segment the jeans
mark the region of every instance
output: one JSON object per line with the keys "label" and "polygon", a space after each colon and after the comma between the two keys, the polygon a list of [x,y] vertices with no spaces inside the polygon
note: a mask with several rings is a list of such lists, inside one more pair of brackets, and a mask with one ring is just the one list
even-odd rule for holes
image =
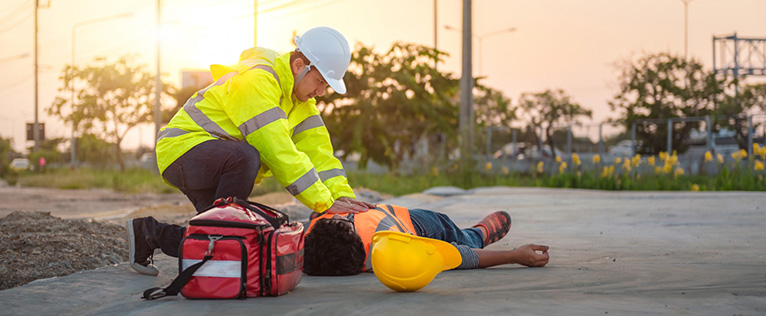
{"label": "jeans", "polygon": [[465,245],[471,248],[483,248],[484,246],[481,231],[477,228],[460,229],[447,215],[437,212],[421,209],[410,209],[409,211],[412,222],[418,236],[441,240],[449,243],[454,242],[460,245]]}
{"label": "jeans", "polygon": [[[194,206],[198,214],[208,210],[217,198],[236,197],[242,199],[247,199],[252,191],[257,174],[260,167],[260,155],[256,149],[247,143],[223,140],[210,140],[197,145],[184,154],[170,165],[162,174],[163,178],[181,190]],[[177,258],[180,245],[186,228],[178,225],[157,222],[154,218],[148,217],[144,222],[144,237],[153,249],[159,248],[167,255]]]}
{"label": "jeans", "polygon": [[257,150],[248,143],[223,140],[210,140],[197,145],[168,166],[162,175],[168,182],[181,190],[193,204],[199,214],[211,206],[216,199],[231,196],[246,200],[252,191],[257,174],[260,167],[260,156]]}

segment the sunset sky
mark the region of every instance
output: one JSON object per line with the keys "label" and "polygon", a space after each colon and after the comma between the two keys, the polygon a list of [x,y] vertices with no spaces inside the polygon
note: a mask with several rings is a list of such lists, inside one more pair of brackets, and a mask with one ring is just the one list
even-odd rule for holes
{"label": "sunset sky", "polygon": [[[484,38],[481,56],[474,56],[474,74],[487,75],[487,85],[501,90],[515,102],[521,93],[561,88],[582,105],[594,111],[594,124],[615,116],[607,105],[617,91],[617,63],[649,53],[668,52],[684,55],[684,3],[680,0],[473,0],[473,30],[477,36],[512,27],[517,30]],[[70,137],[71,128],[45,114],[56,95],[62,86],[58,78],[64,66],[72,61],[72,33],[75,26],[75,65],[84,66],[100,55],[113,59],[131,53],[153,73],[155,68],[155,0],[98,1],[94,0],[40,0],[44,8],[39,9],[39,120],[46,123],[46,137]],[[434,46],[434,0],[261,0],[258,6],[258,45],[282,51],[292,50],[291,36],[294,31],[299,34],[314,26],[331,26],[342,32],[352,44],[360,42],[382,53],[398,40]],[[163,32],[161,68],[169,80],[178,83],[181,69],[206,69],[212,63],[235,63],[241,51],[253,45],[253,0],[163,0],[162,5]],[[25,123],[34,121],[33,30],[34,0],[0,0],[0,95],[0,136],[13,137],[15,150],[24,152],[33,143],[25,141]],[[689,3],[689,56],[700,60],[708,69],[712,68],[712,36],[736,33],[741,37],[766,38],[766,0],[694,0]],[[460,74],[460,33],[444,29],[446,25],[461,28],[461,0],[438,0],[438,48],[449,53],[450,57],[440,69]],[[132,131],[123,148],[154,145],[154,126],[147,125]],[[88,24],[80,23],[123,13],[133,13],[128,17],[121,17]],[[478,70],[480,57],[484,71]],[[474,54],[479,51],[474,41]]]}

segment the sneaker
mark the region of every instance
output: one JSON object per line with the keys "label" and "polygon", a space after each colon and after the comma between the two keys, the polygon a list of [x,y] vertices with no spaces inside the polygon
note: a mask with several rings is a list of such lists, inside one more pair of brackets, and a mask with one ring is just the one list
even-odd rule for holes
{"label": "sneaker", "polygon": [[487,234],[484,237],[484,245],[485,247],[500,240],[507,234],[511,227],[511,217],[506,211],[497,211],[485,217],[477,224],[472,227],[485,230],[482,232]]}
{"label": "sneaker", "polygon": [[152,264],[151,258],[153,255],[153,250],[146,241],[143,235],[143,218],[136,218],[128,221],[126,227],[128,232],[129,250],[129,262],[131,267],[136,271],[142,274],[154,276],[158,275],[159,271],[156,266]]}

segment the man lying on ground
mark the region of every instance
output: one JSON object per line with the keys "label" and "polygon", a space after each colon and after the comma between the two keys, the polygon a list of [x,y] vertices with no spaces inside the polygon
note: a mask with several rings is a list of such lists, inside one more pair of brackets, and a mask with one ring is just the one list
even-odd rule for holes
{"label": "man lying on ground", "polygon": [[457,248],[462,258],[462,263],[456,269],[467,269],[482,268],[505,264],[519,264],[530,267],[544,267],[549,261],[548,246],[529,244],[513,250],[487,250],[483,248],[502,239],[511,228],[511,217],[507,212],[498,211],[487,216],[471,228],[461,229],[445,214],[421,209],[408,210],[404,207],[378,204],[376,208],[363,213],[329,214],[313,215],[306,234],[304,248],[304,272],[310,275],[332,276],[353,275],[373,270],[369,254],[372,235],[376,232],[392,230],[440,240],[450,243]]}

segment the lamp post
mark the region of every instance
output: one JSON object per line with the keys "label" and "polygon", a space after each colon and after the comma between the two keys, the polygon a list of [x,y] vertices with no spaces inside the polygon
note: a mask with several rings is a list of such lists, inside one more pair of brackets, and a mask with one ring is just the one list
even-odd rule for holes
{"label": "lamp post", "polygon": [[688,59],[688,4],[694,0],[681,0],[684,4],[684,22],[685,26],[684,31],[684,55],[685,59]]}
{"label": "lamp post", "polygon": [[[128,12],[115,15],[79,22],[74,25],[72,29],[72,50],[71,54],[70,85],[71,98],[70,101],[74,111],[74,81],[75,51],[75,45],[76,31],[78,27],[110,20],[120,18],[133,16],[133,12]],[[73,118],[71,137],[70,160],[71,169],[75,167],[75,133],[77,125]]]}
{"label": "lamp post", "polygon": [[[476,37],[478,44],[478,50],[479,72],[479,76],[483,75],[482,52],[483,39],[500,34],[512,32],[516,31],[516,27],[507,28],[479,35],[475,34],[476,33],[472,34],[475,39]],[[462,30],[458,28],[447,25],[445,25],[445,29],[453,31],[461,32]]]}

